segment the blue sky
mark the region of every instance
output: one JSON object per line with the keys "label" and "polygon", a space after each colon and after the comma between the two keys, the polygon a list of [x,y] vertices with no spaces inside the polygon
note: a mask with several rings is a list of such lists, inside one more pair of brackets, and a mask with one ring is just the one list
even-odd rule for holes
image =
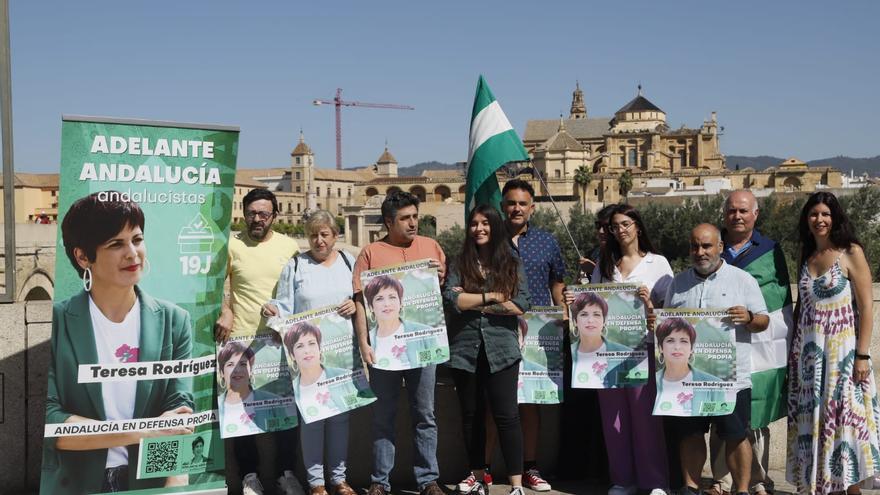
{"label": "blue sky", "polygon": [[60,118],[62,114],[102,115],[238,125],[241,129],[239,167],[285,166],[302,127],[321,167],[335,166],[335,133],[332,107],[312,107],[313,98],[330,99],[338,86],[349,100],[411,104],[416,111],[343,108],[343,153],[345,167],[370,164],[381,154],[385,139],[402,166],[430,160],[452,162],[466,159],[469,120],[477,76],[483,73],[515,128],[522,134],[527,119],[566,116],[575,80],[580,80],[590,116],[609,116],[633,97],[640,81],[647,97],[667,112],[669,124],[697,127],[714,110],[725,129],[721,149],[727,154],[794,156],[808,160],[843,154],[858,157],[879,155],[878,134],[880,63],[880,2],[747,1],[729,2],[683,1],[572,2],[470,1],[418,2],[409,1],[259,2],[154,0],[149,2],[92,1],[39,2],[12,0],[10,8],[13,67],[14,146],[17,171],[56,172],[60,153]]}

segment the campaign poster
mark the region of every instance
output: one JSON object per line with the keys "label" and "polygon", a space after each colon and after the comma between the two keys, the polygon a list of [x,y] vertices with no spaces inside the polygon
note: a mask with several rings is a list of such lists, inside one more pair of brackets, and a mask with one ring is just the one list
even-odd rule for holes
{"label": "campaign poster", "polygon": [[654,329],[657,391],[654,409],[654,415],[675,416],[718,416],[732,413],[736,402],[736,362],[735,327],[730,324],[725,310],[703,309],[676,309],[655,310],[656,320]]}
{"label": "campaign poster", "polygon": [[367,315],[369,336],[375,359],[374,368],[385,370],[400,370],[413,369],[446,362],[449,358],[449,345],[437,270],[430,266],[430,260],[421,260],[362,272],[361,278]]}
{"label": "campaign poster", "polygon": [[520,363],[518,385],[518,403],[537,404],[560,404],[563,400],[563,365],[564,359],[562,354],[563,336],[563,308],[558,306],[544,307],[539,306],[518,317],[518,332],[521,344],[522,359]]}
{"label": "campaign poster", "polygon": [[280,333],[289,368],[296,402],[303,420],[308,423],[328,418],[372,403],[377,399],[370,387],[363,367],[350,318],[340,316],[337,312],[337,305],[313,310],[284,318],[275,318],[268,324]]}
{"label": "campaign poster", "polygon": [[222,439],[290,429],[299,424],[289,370],[282,345],[277,335],[271,331],[262,331],[251,335],[236,335],[217,347],[218,413]]}
{"label": "campaign poster", "polygon": [[596,284],[571,286],[567,289],[575,295],[575,300],[570,306],[570,320],[573,388],[606,389],[644,385],[649,380],[647,327],[644,303],[638,296],[638,284]]}
{"label": "campaign poster", "polygon": [[[65,116],[62,120],[60,183],[53,319],[48,370],[48,390],[40,492],[47,495],[121,492],[144,494],[206,492],[224,488],[222,449],[212,448],[211,461],[196,471],[173,450],[200,435],[206,446],[220,445],[214,393],[215,364],[213,330],[223,296],[239,130],[235,127],[122,119]],[[148,439],[165,440],[165,447],[149,447]]]}
{"label": "campaign poster", "polygon": [[[212,436],[208,433],[202,434],[180,435],[169,437],[146,438],[142,439],[140,449],[148,454],[139,458],[138,469],[138,477],[142,479],[155,478],[163,478],[175,475],[179,471],[183,471],[189,475],[190,479],[203,476],[217,469],[215,465],[217,457],[223,455],[223,442],[215,442]],[[162,463],[149,463],[145,461],[149,457],[155,458],[161,457],[167,460]]]}

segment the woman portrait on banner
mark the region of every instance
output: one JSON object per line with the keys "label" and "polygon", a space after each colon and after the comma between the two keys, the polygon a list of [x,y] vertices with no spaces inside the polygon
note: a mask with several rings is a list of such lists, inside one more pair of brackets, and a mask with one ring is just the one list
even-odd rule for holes
{"label": "woman portrait on banner", "polygon": [[[522,352],[522,360],[520,366],[520,372],[547,372],[553,370],[559,370],[562,366],[562,352],[553,352],[541,353],[537,356],[530,356],[526,348],[526,340],[529,333],[529,323],[523,316],[518,316],[518,339],[520,348]],[[526,379],[520,378],[519,387],[524,398],[534,397],[535,392],[543,391],[554,395],[550,398],[557,398],[561,392],[560,387],[549,376],[540,380]],[[535,332],[541,337],[545,336],[549,339],[557,338],[561,346],[561,328],[565,322],[561,319],[548,321]],[[489,428],[494,428],[494,424],[490,424]],[[550,361],[553,357],[556,361]]]}
{"label": "woman portrait on banner", "polygon": [[608,305],[604,298],[593,292],[584,292],[578,294],[570,305],[573,322],[571,333],[573,369],[573,381],[582,376],[586,376],[588,381],[578,384],[584,388],[604,388],[608,371],[615,372],[619,370],[609,367],[607,361],[603,367],[601,362],[589,359],[599,352],[620,352],[633,351],[628,347],[622,344],[608,341],[605,337],[606,328],[605,324],[608,314]]}
{"label": "woman portrait on banner", "polygon": [[[645,385],[630,387],[598,390],[599,404],[609,464],[609,475],[612,485],[608,495],[632,495],[638,490],[646,490],[658,495],[670,485],[662,418],[652,415],[656,391],[654,380],[648,380]],[[653,325],[653,307],[662,307],[666,291],[673,278],[672,268],[664,256],[656,253],[645,225],[639,212],[628,204],[617,204],[608,211],[609,221],[605,243],[601,246],[598,263],[590,279],[591,283],[636,283],[640,285],[639,296],[645,304],[649,330]],[[653,343],[647,337],[643,345],[648,351],[649,376],[654,376]],[[565,296],[569,305],[574,300],[570,293]]]}
{"label": "woman portrait on banner", "polygon": [[218,408],[221,430],[232,437],[257,434],[276,430],[290,417],[296,415],[293,404],[281,407],[276,402],[282,398],[272,393],[254,388],[253,381],[253,368],[255,360],[255,350],[242,340],[228,340],[219,350],[217,358],[217,366],[220,389],[218,397]]}
{"label": "woman portrait on banner", "polygon": [[[172,303],[153,298],[137,286],[148,269],[144,213],[135,202],[100,200],[98,192],[73,202],[62,222],[61,231],[66,255],[83,280],[83,289],[68,299],[54,303],[50,348],[46,424],[78,423],[160,417],[169,418],[193,413],[193,402],[190,379],[177,378],[78,384],[78,366],[83,365],[113,365],[122,363],[185,360],[192,356],[192,333],[190,314]],[[171,429],[46,438],[44,442],[41,494],[103,493],[161,486],[187,485],[187,475],[164,478],[137,480],[138,442],[143,438],[192,433],[190,428],[180,427]]]}
{"label": "woman portrait on banner", "polygon": [[374,323],[370,331],[370,340],[373,344],[373,349],[380,365],[382,364],[383,356],[394,356],[389,365],[376,366],[387,370],[399,370],[419,367],[419,352],[436,348],[435,338],[413,340],[398,340],[404,334],[431,329],[427,325],[413,321],[403,319],[401,313],[403,308],[404,286],[394,275],[379,275],[369,280],[364,287],[363,294],[373,316]]}
{"label": "woman portrait on banner", "polygon": [[328,379],[351,374],[351,370],[336,368],[325,366],[321,346],[322,337],[320,329],[310,322],[299,322],[286,330],[283,337],[284,344],[290,358],[294,391],[301,414],[307,423],[315,421],[309,418],[329,418],[346,410],[345,397],[358,394],[358,390],[353,382],[349,381],[327,384]]}
{"label": "woman portrait on banner", "polygon": [[[664,409],[664,413],[669,415],[686,416],[699,415],[699,405],[706,402],[723,402],[725,397],[722,391],[695,390],[691,388],[685,388],[682,382],[722,381],[720,378],[693,367],[695,355],[693,351],[697,338],[696,329],[684,318],[670,318],[663,321],[654,331],[660,350],[657,364],[659,377],[658,394],[671,405],[671,409]],[[694,412],[694,404],[698,409]]]}
{"label": "woman portrait on banner", "polygon": [[809,197],[802,210],[798,227],[801,246],[800,262],[799,295],[795,313],[796,325],[789,356],[787,480],[796,485],[797,493],[860,493],[860,483],[871,489],[871,483],[861,483],[880,474],[880,414],[870,353],[873,327],[873,305],[871,268],[851,223],[836,197],[829,192],[816,192]]}
{"label": "woman portrait on banner", "polygon": [[[338,304],[337,314],[349,318],[355,313],[355,306],[352,300],[352,269],[354,260],[350,254],[334,248],[339,232],[335,217],[326,210],[317,210],[309,215],[305,224],[310,249],[290,260],[283,270],[279,280],[276,298],[263,305],[263,313],[266,317],[291,315]],[[341,495],[355,495],[354,491],[346,482],[346,469],[349,433],[349,414],[345,412],[322,420],[300,424],[301,447],[312,495],[325,495],[324,464],[325,450],[331,474],[330,486],[335,493]],[[315,339],[320,348],[320,332]]]}
{"label": "woman portrait on banner", "polygon": [[518,316],[531,309],[528,286],[522,264],[509,245],[505,227],[499,212],[491,206],[481,205],[472,210],[468,218],[468,230],[459,259],[450,269],[443,295],[446,305],[456,316],[454,325],[450,329],[450,359],[448,365],[452,369],[461,408],[464,437],[472,473],[466,480],[472,480],[467,493],[482,495],[488,490],[482,483],[485,465],[486,409],[488,405],[497,427],[502,452],[512,488],[511,494],[522,495],[523,447],[517,400],[517,388],[521,355],[518,337]]}

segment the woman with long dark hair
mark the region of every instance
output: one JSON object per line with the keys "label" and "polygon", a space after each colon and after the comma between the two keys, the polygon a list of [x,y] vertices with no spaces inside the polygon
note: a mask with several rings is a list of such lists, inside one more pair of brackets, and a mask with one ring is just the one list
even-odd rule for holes
{"label": "woman with long dark hair", "polygon": [[[652,415],[656,391],[656,382],[650,378],[645,385],[598,390],[599,404],[609,463],[609,474],[612,485],[608,495],[633,495],[640,489],[660,493],[670,485],[662,418]],[[599,262],[590,280],[594,283],[636,283],[640,284],[639,295],[645,305],[650,329],[653,325],[653,307],[662,307],[667,289],[673,277],[672,269],[665,257],[656,253],[641,216],[635,208],[626,203],[612,206],[606,241],[600,250]],[[649,338],[639,346],[648,350],[649,376],[653,377],[655,370],[653,340]],[[574,300],[573,294],[567,293],[567,301],[570,305]]]}
{"label": "woman with long dark hair", "polygon": [[880,416],[870,354],[873,319],[871,273],[863,248],[837,198],[829,192],[816,192],[809,197],[802,210],[798,226],[801,245],[799,291],[796,313],[796,325],[789,359],[787,480],[796,485],[798,493],[824,494],[835,492],[860,493],[858,483],[880,474],[880,432],[877,427]]}
{"label": "woman with long dark hair", "polygon": [[465,442],[474,478],[466,493],[484,495],[487,489],[482,484],[485,462],[486,425],[485,416],[487,401],[495,421],[513,495],[523,495],[522,480],[523,454],[522,436],[517,405],[517,384],[521,357],[517,333],[517,317],[530,309],[530,302],[527,281],[520,262],[507,241],[508,237],[500,213],[492,206],[480,205],[469,214],[467,231],[461,254],[449,273],[443,299],[456,317],[450,328],[450,359],[448,366],[452,368],[460,402]]}

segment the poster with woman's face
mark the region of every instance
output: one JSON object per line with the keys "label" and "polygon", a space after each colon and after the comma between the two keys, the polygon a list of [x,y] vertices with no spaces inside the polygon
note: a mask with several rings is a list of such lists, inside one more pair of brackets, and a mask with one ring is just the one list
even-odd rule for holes
{"label": "poster with woman's face", "polygon": [[273,334],[262,333],[254,335],[231,337],[222,345],[217,346],[218,411],[222,438],[237,437],[289,429],[299,425],[293,391],[290,385],[290,374],[282,347]]}
{"label": "poster with woman's face", "polygon": [[267,322],[281,337],[297,405],[303,420],[308,423],[328,418],[370,404],[376,400],[375,395],[370,388],[361,360],[350,318],[338,315],[336,305],[301,313],[282,319],[278,317]]}
{"label": "poster with woman's face", "polygon": [[220,445],[214,389],[215,353],[213,330],[223,297],[239,130],[235,127],[107,118],[67,116],[62,119],[53,322],[40,491],[52,495],[119,492],[168,493],[170,486],[188,486],[191,491],[224,488],[222,449],[213,449],[210,463],[183,466],[192,455],[191,448],[171,448],[194,441],[196,434],[207,445]]}
{"label": "poster with woman's face", "polygon": [[709,309],[676,309],[655,310],[656,318],[654,330],[657,392],[653,414],[669,416],[713,416],[731,414],[736,402],[736,359],[735,328],[728,323],[726,311]]}
{"label": "poster with woman's face", "polygon": [[402,370],[419,368],[448,361],[449,357],[448,339],[437,270],[429,266],[429,259],[361,272],[361,276],[370,340],[376,360],[374,368],[386,370]]}
{"label": "poster with woman's face", "polygon": [[647,326],[644,305],[638,295],[638,284],[592,284],[567,287],[576,299],[569,307],[570,317],[572,363],[572,387],[596,389],[630,387],[646,384],[649,375],[648,366]]}
{"label": "poster with woman's face", "polygon": [[558,306],[551,307],[534,307],[528,312],[518,318],[518,327],[522,356],[520,363],[518,385],[518,403],[547,404],[557,404],[563,401],[563,357],[561,352],[563,343],[563,308]]}

